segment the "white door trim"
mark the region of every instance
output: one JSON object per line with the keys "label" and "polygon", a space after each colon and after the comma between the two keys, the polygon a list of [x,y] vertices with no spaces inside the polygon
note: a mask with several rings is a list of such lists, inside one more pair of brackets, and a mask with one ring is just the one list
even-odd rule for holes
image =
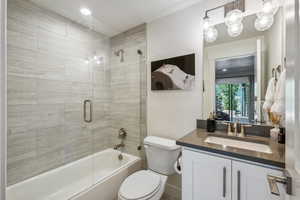
{"label": "white door trim", "polygon": [[300,142],[300,137],[299,133],[300,125],[300,106],[299,102],[300,96],[300,76],[299,78],[300,70],[299,66],[300,64],[299,52],[300,50],[300,43],[299,32],[300,34],[299,0],[285,0],[285,11],[286,33],[286,67],[287,71],[286,78],[286,141],[286,168],[292,177],[293,181],[293,187],[292,191],[293,195],[287,195],[286,198],[288,200],[298,200],[300,197],[300,173],[297,167],[297,162],[299,162]]}
{"label": "white door trim", "polygon": [[6,47],[7,49],[6,40],[6,34],[7,12],[7,0],[0,0],[0,27],[1,25],[0,32],[0,200],[5,200],[6,180],[6,146],[7,148],[6,141],[6,137],[7,133],[6,129],[7,119],[7,108],[6,89],[6,85],[7,81],[6,80],[7,56]]}

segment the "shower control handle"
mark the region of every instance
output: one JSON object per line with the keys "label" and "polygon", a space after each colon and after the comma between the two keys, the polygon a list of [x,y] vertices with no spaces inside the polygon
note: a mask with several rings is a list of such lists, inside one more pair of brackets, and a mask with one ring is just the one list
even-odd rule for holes
{"label": "shower control handle", "polygon": [[[91,123],[93,120],[93,116],[92,118],[93,112],[93,108],[92,101],[90,100],[84,100],[83,109],[83,117],[85,122],[87,123]],[[87,107],[89,103],[89,119],[87,116]]]}
{"label": "shower control handle", "polygon": [[127,135],[127,133],[125,129],[124,128],[120,128],[122,129],[119,129],[118,137],[121,139],[125,139]]}

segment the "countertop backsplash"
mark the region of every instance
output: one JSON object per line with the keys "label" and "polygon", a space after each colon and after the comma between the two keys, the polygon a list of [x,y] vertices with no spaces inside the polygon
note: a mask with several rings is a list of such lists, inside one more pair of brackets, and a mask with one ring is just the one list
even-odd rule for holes
{"label": "countertop backsplash", "polygon": [[[246,130],[246,134],[250,135],[266,137],[270,137],[270,130],[274,127],[267,125],[252,125],[252,127],[247,127]],[[217,122],[216,130],[223,131],[227,132],[227,125],[220,122]],[[207,129],[206,128],[206,120],[197,119],[197,128]]]}

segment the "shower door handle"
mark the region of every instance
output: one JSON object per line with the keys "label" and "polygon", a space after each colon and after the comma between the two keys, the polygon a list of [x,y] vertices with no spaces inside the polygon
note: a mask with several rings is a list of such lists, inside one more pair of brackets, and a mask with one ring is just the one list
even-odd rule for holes
{"label": "shower door handle", "polygon": [[[92,117],[93,113],[93,108],[92,101],[90,100],[84,100],[83,111],[83,117],[85,122],[87,123],[91,123],[93,119]],[[89,104],[89,119],[87,116],[87,107]]]}

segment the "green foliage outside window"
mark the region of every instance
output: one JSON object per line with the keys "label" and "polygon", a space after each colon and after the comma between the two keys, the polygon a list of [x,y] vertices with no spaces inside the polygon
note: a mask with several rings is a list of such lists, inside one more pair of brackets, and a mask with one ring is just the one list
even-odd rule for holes
{"label": "green foliage outside window", "polygon": [[[225,84],[218,84],[216,88],[216,102],[217,110],[221,111],[224,110],[228,110],[232,109],[233,110],[237,110],[238,106],[238,99],[234,98],[237,96],[240,86],[239,88],[239,85]],[[230,105],[230,100],[232,100],[232,105]]]}

